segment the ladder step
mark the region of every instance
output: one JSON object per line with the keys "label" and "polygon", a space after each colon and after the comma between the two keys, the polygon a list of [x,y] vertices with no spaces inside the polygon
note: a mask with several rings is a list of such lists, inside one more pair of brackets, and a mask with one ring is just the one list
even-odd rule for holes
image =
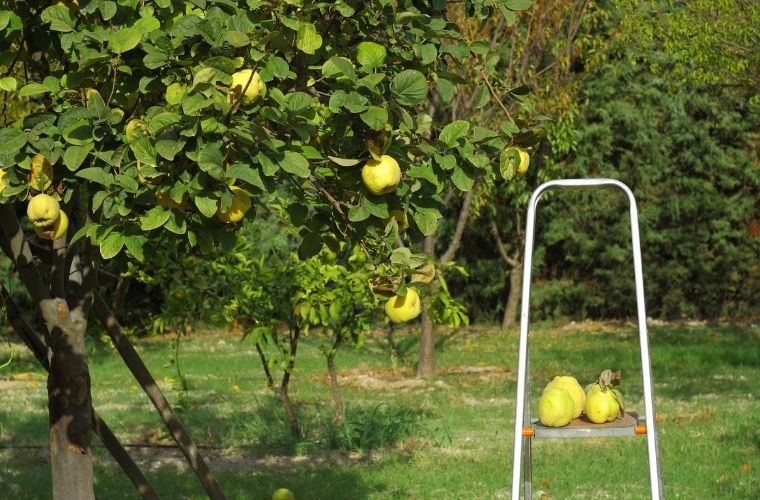
{"label": "ladder step", "polygon": [[523,429],[523,436],[538,438],[585,438],[633,436],[647,433],[643,421],[636,412],[629,412],[612,422],[601,424],[595,424],[583,418],[574,419],[565,427],[548,427],[541,424],[537,419],[533,419],[531,428]]}

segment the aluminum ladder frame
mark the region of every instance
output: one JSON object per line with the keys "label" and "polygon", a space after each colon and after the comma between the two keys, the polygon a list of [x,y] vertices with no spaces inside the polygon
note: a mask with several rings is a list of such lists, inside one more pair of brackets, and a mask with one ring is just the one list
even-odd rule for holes
{"label": "aluminum ladder frame", "polygon": [[[548,437],[585,437],[646,434],[652,499],[663,499],[659,451],[655,423],[655,414],[644,297],[643,276],[636,200],[630,188],[618,180],[601,178],[597,179],[564,179],[545,182],[534,191],[530,200],[527,213],[522,290],[521,319],[519,339],[517,388],[515,418],[512,488],[512,500],[520,499],[521,468],[524,469],[524,490],[526,499],[531,498],[532,480],[531,445],[534,432],[531,428],[530,409],[530,383],[528,375],[528,338],[531,278],[535,233],[535,220],[538,203],[541,197],[550,190],[617,188],[623,191],[629,200],[631,235],[635,281],[645,410],[644,424],[628,431],[615,434],[614,430],[595,434],[593,428],[588,429],[589,433],[580,433],[564,428],[551,429],[556,433]],[[562,436],[563,430],[569,431],[566,436]]]}

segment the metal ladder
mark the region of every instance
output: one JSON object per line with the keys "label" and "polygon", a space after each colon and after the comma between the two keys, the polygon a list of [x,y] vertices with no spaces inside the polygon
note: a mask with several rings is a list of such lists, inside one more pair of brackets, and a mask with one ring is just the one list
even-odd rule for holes
{"label": "metal ladder", "polygon": [[[526,499],[531,498],[532,480],[531,444],[534,438],[596,437],[646,435],[652,499],[663,499],[658,443],[655,424],[655,415],[644,298],[642,264],[636,202],[632,191],[622,182],[612,179],[565,179],[546,182],[535,190],[529,202],[526,225],[521,314],[519,342],[512,484],[512,500],[520,499],[521,467],[523,471],[524,493]],[[528,370],[528,339],[532,261],[534,246],[536,209],[540,198],[549,190],[594,189],[609,187],[621,189],[627,196],[630,206],[630,220],[641,358],[645,410],[643,419],[634,413],[627,413],[623,419],[609,424],[585,424],[580,421],[574,421],[566,427],[554,428],[542,426],[537,420],[531,421],[530,408],[530,384]]]}

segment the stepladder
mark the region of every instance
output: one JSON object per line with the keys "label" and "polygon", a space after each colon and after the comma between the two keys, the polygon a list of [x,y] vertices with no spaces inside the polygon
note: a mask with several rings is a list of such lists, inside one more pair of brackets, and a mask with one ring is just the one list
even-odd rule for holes
{"label": "stepladder", "polygon": [[[663,497],[660,461],[656,428],[652,378],[644,295],[643,271],[636,199],[630,188],[622,182],[612,179],[562,179],[545,182],[533,192],[527,209],[518,355],[512,482],[512,500],[520,499],[521,485],[525,499],[532,498],[532,443],[534,439],[547,438],[599,438],[631,436],[646,436],[651,498],[659,500]],[[620,190],[628,198],[636,301],[636,314],[638,329],[644,409],[643,414],[628,410],[613,422],[602,424],[594,424],[578,418],[563,427],[548,427],[531,418],[529,361],[528,354],[531,279],[535,238],[536,218],[540,199],[549,191],[602,189],[607,188]]]}

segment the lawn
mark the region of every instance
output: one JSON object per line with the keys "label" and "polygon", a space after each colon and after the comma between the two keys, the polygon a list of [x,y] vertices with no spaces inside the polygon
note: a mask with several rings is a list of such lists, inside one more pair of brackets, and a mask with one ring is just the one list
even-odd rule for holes
{"label": "lawn", "polygon": [[[369,335],[363,348],[344,347],[337,357],[342,394],[347,404],[347,425],[336,431],[330,426],[333,410],[325,364],[316,338],[304,339],[290,391],[298,409],[303,439],[290,438],[278,400],[267,390],[254,345],[228,332],[197,332],[184,337],[179,347],[179,377],[171,338],[139,341],[136,347],[199,445],[223,490],[230,498],[268,499],[276,488],[286,486],[300,499],[414,498],[421,499],[508,498],[510,492],[517,333],[502,333],[490,326],[439,332],[438,376],[425,382],[413,378],[416,345],[413,331],[396,331],[397,356],[390,356],[385,330]],[[755,388],[760,376],[760,328],[756,326],[699,326],[669,325],[650,330],[652,360],[665,496],[669,498],[760,498],[760,405]],[[133,454],[160,495],[166,498],[205,498],[202,488],[173,447],[154,410],[117,355],[107,344],[93,342],[89,358],[95,407]],[[0,348],[0,364],[15,352],[12,362],[0,371],[0,490],[5,498],[47,498],[50,494],[44,373],[21,344],[5,342]],[[648,498],[649,492],[645,438],[537,440],[534,445],[534,496],[544,498]],[[534,411],[540,389],[556,374],[569,372],[588,384],[605,368],[620,369],[629,409],[643,411],[637,333],[632,325],[587,323],[537,326],[530,337]],[[105,450],[95,442],[97,498],[139,498]]]}

